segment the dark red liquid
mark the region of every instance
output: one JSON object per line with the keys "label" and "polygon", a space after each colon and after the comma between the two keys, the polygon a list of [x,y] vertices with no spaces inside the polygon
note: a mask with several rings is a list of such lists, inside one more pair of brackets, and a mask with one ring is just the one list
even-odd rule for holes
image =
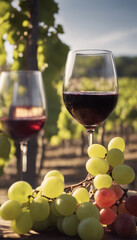
{"label": "dark red liquid", "polygon": [[[13,116],[11,119],[11,115],[10,117],[1,118],[0,120],[2,124],[3,131],[7,133],[12,139],[20,141],[24,141],[30,139],[30,137],[38,133],[42,128],[45,122],[46,118],[45,116],[41,116],[17,117]],[[28,109],[26,108],[24,107],[24,109]],[[15,109],[14,107],[14,111],[15,113]],[[29,109],[30,111],[30,108]]]}
{"label": "dark red liquid", "polygon": [[63,95],[64,102],[66,106],[66,107],[72,116],[86,128],[89,129],[93,129],[107,118],[110,114],[116,105],[118,97],[118,94],[109,92],[108,93],[104,92],[105,93],[89,92],[64,92]]}

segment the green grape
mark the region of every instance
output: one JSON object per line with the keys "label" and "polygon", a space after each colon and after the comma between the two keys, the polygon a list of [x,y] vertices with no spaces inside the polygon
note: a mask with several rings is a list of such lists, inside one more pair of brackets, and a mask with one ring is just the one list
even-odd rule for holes
{"label": "green grape", "polygon": [[9,157],[11,147],[10,142],[8,138],[4,133],[0,133],[0,158],[3,158],[8,159]]}
{"label": "green grape", "polygon": [[57,221],[57,228],[59,232],[64,233],[62,224],[63,222],[64,216],[60,216]]}
{"label": "green grape", "polygon": [[82,219],[91,217],[96,218],[99,222],[100,216],[98,208],[92,203],[90,202],[85,202],[83,203],[77,207],[76,212],[76,214],[79,220],[81,221]]}
{"label": "green grape", "polygon": [[51,201],[50,207],[51,211],[53,214],[54,215],[60,217],[58,216],[62,216],[61,215],[57,210],[55,206],[55,201],[53,201],[52,203]]}
{"label": "green grape", "polygon": [[64,216],[60,216],[59,218],[58,216],[57,224],[57,228],[59,232],[64,233],[62,224],[63,222]]}
{"label": "green grape", "polygon": [[13,231],[14,232],[20,235],[22,233],[18,231],[15,226],[15,220],[13,220],[10,222],[10,226]]}
{"label": "green grape", "polygon": [[59,177],[64,183],[64,176],[60,171],[56,170],[52,170],[50,171],[45,175],[44,180],[44,181],[49,177],[54,176]]}
{"label": "green grape", "polygon": [[28,201],[28,196],[31,195],[32,195],[32,188],[30,184],[24,181],[18,181],[14,183],[10,186],[10,187],[8,191],[8,198],[11,200],[15,200],[21,203],[24,203]]}
{"label": "green grape", "polygon": [[106,160],[102,158],[93,157],[89,159],[86,164],[86,169],[91,175],[96,176],[97,174],[106,173],[107,173],[109,169],[109,165],[107,161]]}
{"label": "green grape", "polygon": [[55,176],[50,176],[52,177],[48,177],[42,184],[42,194],[49,198],[55,198],[59,196],[59,195],[63,193],[64,189],[64,183],[60,178]]}
{"label": "green grape", "polygon": [[55,205],[57,210],[61,215],[66,216],[73,214],[73,213],[76,209],[77,205],[77,201],[72,195],[66,194],[61,194],[55,201]]}
{"label": "green grape", "polygon": [[70,236],[76,236],[77,234],[77,230],[79,222],[78,218],[77,218],[76,214],[71,214],[73,215],[65,216],[62,223],[63,232],[67,235]]}
{"label": "green grape", "polygon": [[21,207],[20,203],[15,200],[8,200],[2,204],[0,208],[1,213],[1,217],[5,220],[13,220],[17,218],[21,213]]}
{"label": "green grape", "polygon": [[117,137],[113,138],[109,143],[108,146],[108,150],[115,148],[119,149],[123,152],[125,149],[125,142],[123,138],[119,137]]}
{"label": "green grape", "polygon": [[72,195],[74,197],[75,197],[79,205],[80,204],[84,202],[89,202],[90,196],[89,198],[89,193],[87,189],[82,187],[80,187],[75,190],[74,191]]}
{"label": "green grape", "polygon": [[107,160],[109,164],[113,167],[115,167],[115,166],[123,164],[124,160],[124,156],[123,152],[119,149],[115,148],[113,148],[109,150],[107,154]]}
{"label": "green grape", "polygon": [[15,233],[20,234],[24,234],[30,231],[33,225],[33,223],[31,215],[29,210],[23,210],[20,215],[16,220],[11,221],[11,227]]}
{"label": "green grape", "polygon": [[49,217],[51,225],[52,226],[56,227],[57,225],[57,221],[59,217],[54,215],[51,211]]}
{"label": "green grape", "polygon": [[34,199],[30,205],[30,211],[32,218],[33,221],[41,221],[45,219],[49,216],[50,212],[50,209],[48,201],[42,197],[38,197]]}
{"label": "green grape", "polygon": [[112,179],[110,175],[106,174],[98,174],[94,179],[94,185],[96,189],[107,188],[111,187],[112,183]]}
{"label": "green grape", "polygon": [[103,146],[99,144],[91,144],[93,145],[89,146],[87,151],[89,156],[90,157],[105,158],[105,156],[107,152],[106,148]]}
{"label": "green grape", "polygon": [[34,221],[33,223],[32,230],[39,232],[47,230],[51,225],[49,217],[47,218],[42,221]]}
{"label": "green grape", "polygon": [[129,167],[131,166],[125,165],[119,165],[115,167],[114,167],[112,171],[112,176],[115,182],[119,184],[127,184],[131,183],[134,179],[135,177],[135,173],[133,169],[134,168]]}
{"label": "green grape", "polygon": [[79,237],[83,240],[92,240],[90,239],[97,240],[101,240],[103,238],[104,232],[103,226],[94,218],[90,217],[92,218],[88,218],[84,219],[79,223],[78,228],[78,233]]}

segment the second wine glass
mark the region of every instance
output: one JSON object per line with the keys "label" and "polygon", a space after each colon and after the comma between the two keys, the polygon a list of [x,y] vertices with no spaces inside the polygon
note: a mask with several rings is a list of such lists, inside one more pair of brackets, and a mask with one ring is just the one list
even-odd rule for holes
{"label": "second wine glass", "polygon": [[92,143],[93,133],[96,127],[104,121],[111,113],[115,107],[118,99],[118,84],[116,71],[114,62],[113,57],[111,51],[105,50],[81,50],[77,51],[71,51],[69,52],[66,64],[65,75],[63,86],[63,99],[66,107],[70,114],[80,123],[85,127],[88,133],[89,137],[89,145],[93,144]]}
{"label": "second wine glass", "polygon": [[21,163],[20,178],[22,178],[22,172],[26,172],[27,168],[27,145],[28,141],[31,137],[39,132],[42,128],[45,122],[47,117],[46,100],[41,71],[8,71],[1,73],[0,82],[0,121],[2,125],[2,130],[10,136],[14,140],[20,143],[21,156]]}

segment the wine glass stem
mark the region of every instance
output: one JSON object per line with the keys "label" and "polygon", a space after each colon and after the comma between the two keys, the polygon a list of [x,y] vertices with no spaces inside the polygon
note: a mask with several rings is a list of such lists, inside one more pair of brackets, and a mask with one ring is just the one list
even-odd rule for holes
{"label": "wine glass stem", "polygon": [[93,134],[94,130],[87,130],[89,142],[89,146],[93,144]]}
{"label": "wine glass stem", "polygon": [[21,157],[21,170],[22,172],[26,172],[27,170],[27,142],[25,141],[21,142],[20,141],[20,145]]}

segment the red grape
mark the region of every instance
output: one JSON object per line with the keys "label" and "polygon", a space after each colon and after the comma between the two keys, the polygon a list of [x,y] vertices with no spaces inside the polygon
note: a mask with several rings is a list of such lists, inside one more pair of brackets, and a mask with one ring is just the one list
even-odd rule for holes
{"label": "red grape", "polygon": [[114,204],[111,208],[113,211],[114,212],[117,214],[118,210],[118,207],[115,205]]}
{"label": "red grape", "polygon": [[108,208],[112,206],[114,203],[115,205],[115,203],[117,199],[115,192],[110,188],[100,188],[102,189],[98,189],[95,194],[94,197],[94,198],[96,202],[99,206],[100,207],[104,208]]}
{"label": "red grape", "polygon": [[137,195],[132,195],[128,197],[125,202],[125,207],[129,213],[136,217],[137,217]]}
{"label": "red grape", "polygon": [[107,225],[112,224],[115,220],[117,216],[117,214],[110,208],[104,208],[106,209],[102,209],[100,212],[100,223],[103,224]]}
{"label": "red grape", "polygon": [[124,192],[120,186],[115,184],[110,187],[114,190],[115,194],[116,192],[117,200],[119,200],[121,198],[124,193]]}
{"label": "red grape", "polygon": [[94,204],[100,211],[101,209],[97,203],[95,202],[93,202],[93,206]]}
{"label": "red grape", "polygon": [[124,200],[119,204],[118,209],[118,213],[119,215],[123,213],[125,213],[130,214],[125,207],[125,200]]}
{"label": "red grape", "polygon": [[128,239],[134,236],[136,232],[136,224],[134,219],[133,216],[132,216],[128,214],[124,213],[120,215],[116,218],[116,219],[114,223],[114,229],[118,236],[120,236],[122,238],[126,238]]}

